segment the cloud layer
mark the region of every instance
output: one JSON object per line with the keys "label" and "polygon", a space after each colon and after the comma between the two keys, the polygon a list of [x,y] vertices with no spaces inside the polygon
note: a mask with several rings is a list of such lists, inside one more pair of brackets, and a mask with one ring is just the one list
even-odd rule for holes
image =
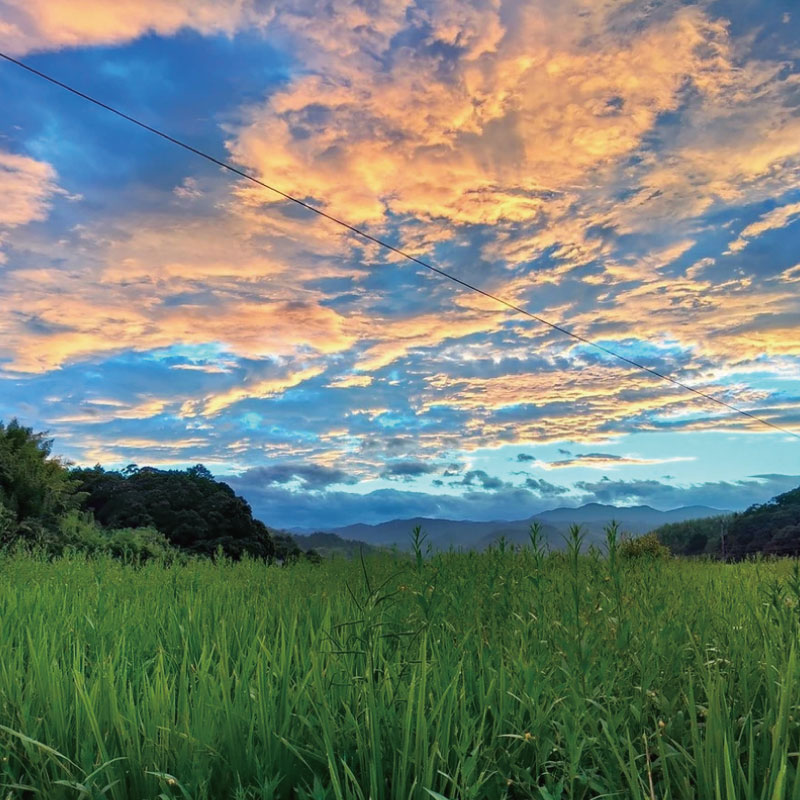
{"label": "cloud layer", "polygon": [[[797,236],[800,219],[800,67],[795,43],[799,22],[774,8],[759,16],[711,2],[456,0],[237,2],[48,3],[0,0],[0,44],[226,157],[276,185],[582,335],[787,428],[800,423],[800,353]],[[5,390],[0,414],[51,427],[76,460],[148,460],[171,464],[198,461],[261,481],[251,491],[308,495],[310,506],[345,495],[405,498],[412,504],[458,503],[532,502],[610,496],[603,471],[657,482],[667,462],[678,487],[703,486],[695,470],[729,469],[712,448],[699,456],[691,449],[696,437],[769,437],[779,460],[786,444],[752,421],[710,405],[437,278],[254,186],[166,148],[33,84],[26,103],[18,76],[3,69],[3,86],[14,86],[0,144],[0,379]],[[530,472],[515,479],[504,460],[507,446]],[[543,477],[554,468],[567,477],[563,485]],[[755,470],[774,472],[765,453]],[[659,503],[678,501],[660,488]],[[567,458],[553,449],[570,442]]]}

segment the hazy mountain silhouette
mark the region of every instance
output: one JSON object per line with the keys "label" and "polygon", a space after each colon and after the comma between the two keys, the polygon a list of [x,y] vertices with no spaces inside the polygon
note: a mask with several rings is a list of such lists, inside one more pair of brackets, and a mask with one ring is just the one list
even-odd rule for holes
{"label": "hazy mountain silhouette", "polygon": [[354,539],[378,546],[396,545],[402,549],[408,546],[412,529],[418,525],[428,534],[431,545],[437,549],[457,548],[482,549],[503,536],[507,541],[517,544],[527,543],[530,525],[537,520],[541,523],[543,534],[552,547],[561,547],[563,537],[571,524],[580,524],[586,534],[586,543],[602,541],[603,527],[615,519],[625,533],[644,534],[664,524],[727,513],[723,510],[702,506],[689,506],[663,511],[647,506],[620,507],[593,503],[575,508],[562,507],[542,512],[521,520],[483,522],[419,517],[393,520],[373,525],[360,523],[328,530],[344,539]]}

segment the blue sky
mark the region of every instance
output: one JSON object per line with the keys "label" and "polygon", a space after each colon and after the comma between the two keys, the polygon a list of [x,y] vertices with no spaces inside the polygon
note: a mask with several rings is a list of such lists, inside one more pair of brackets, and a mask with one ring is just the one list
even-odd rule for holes
{"label": "blue sky", "polygon": [[[630,2],[482,0],[293,3],[148,0],[117,8],[106,3],[0,0],[1,49],[485,288],[604,345],[790,429],[800,430],[800,16],[788,2]],[[266,524],[313,528],[420,514],[481,519],[523,517],[545,508],[591,501],[742,508],[800,484],[798,440],[727,412],[428,274],[14,67],[0,63],[0,193],[0,420],[13,417],[55,436],[56,450],[79,464],[184,466],[202,461],[245,495]]]}

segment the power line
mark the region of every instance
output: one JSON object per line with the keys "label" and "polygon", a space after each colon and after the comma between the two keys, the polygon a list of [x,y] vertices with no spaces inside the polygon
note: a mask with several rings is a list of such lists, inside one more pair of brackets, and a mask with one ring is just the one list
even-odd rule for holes
{"label": "power line", "polygon": [[109,105],[19,60],[0,51],[0,57],[24,70],[129,122],[228,171],[248,180],[348,230],[352,233],[392,252],[448,280],[496,302],[510,309],[575,340],[590,346],[638,369],[771,428],[800,439],[800,434],[778,425],[696,388],[620,354],[600,344],[541,317],[517,305],[457,277],[353,225],[275,187],[246,172]]}

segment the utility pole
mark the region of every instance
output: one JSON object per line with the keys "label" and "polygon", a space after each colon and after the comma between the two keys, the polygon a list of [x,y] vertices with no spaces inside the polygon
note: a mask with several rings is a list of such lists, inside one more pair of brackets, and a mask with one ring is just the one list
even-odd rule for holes
{"label": "utility pole", "polygon": [[722,559],[723,563],[727,563],[726,542],[725,538],[726,528],[726,524],[724,519],[720,519],[720,528],[721,550]]}

